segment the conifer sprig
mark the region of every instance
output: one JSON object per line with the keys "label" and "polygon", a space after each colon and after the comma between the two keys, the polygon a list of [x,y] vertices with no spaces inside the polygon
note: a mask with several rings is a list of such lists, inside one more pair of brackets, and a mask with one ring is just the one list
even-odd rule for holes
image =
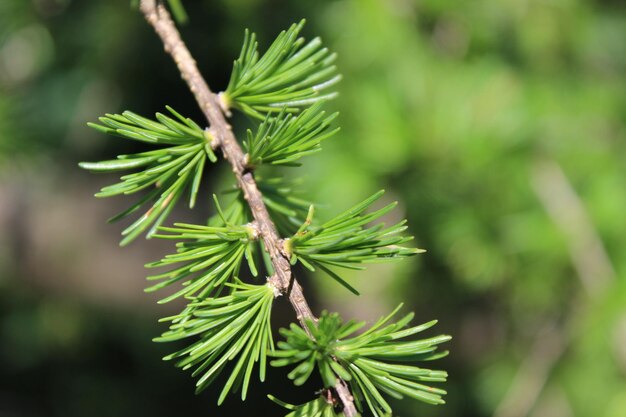
{"label": "conifer sprig", "polygon": [[320,92],[335,84],[340,78],[333,63],[336,55],[329,52],[327,48],[323,47],[320,38],[315,38],[307,43],[298,36],[305,23],[304,19],[297,24],[293,24],[288,30],[281,32],[265,53],[259,57],[256,35],[246,30],[242,49],[239,58],[235,61],[229,84],[223,95],[226,104],[258,119],[264,119],[266,113],[278,113],[284,108],[292,112],[320,101],[327,100],[336,96],[334,92],[322,94]]}
{"label": "conifer sprig", "polygon": [[351,269],[363,269],[362,264],[367,263],[392,261],[423,252],[423,250],[399,246],[413,239],[411,236],[404,236],[400,234],[407,229],[404,220],[388,228],[382,223],[367,228],[368,224],[381,218],[396,206],[395,202],[373,212],[365,214],[366,210],[383,195],[384,191],[379,191],[361,203],[320,226],[313,225],[313,206],[311,206],[306,220],[292,237],[285,241],[285,251],[290,254],[292,264],[299,262],[312,271],[318,268],[328,274],[351,291],[358,294],[356,290],[329,268],[334,267],[339,267]]}
{"label": "conifer sprig", "polygon": [[[376,416],[391,415],[391,408],[381,394],[398,398],[406,396],[439,405],[444,391],[423,384],[445,380],[446,373],[415,367],[414,361],[438,359],[448,353],[435,351],[449,336],[409,341],[405,339],[432,326],[434,322],[409,328],[410,314],[394,324],[388,323],[397,310],[364,332],[354,336],[364,323],[342,322],[338,315],[325,313],[317,321],[289,264],[299,262],[311,270],[319,268],[356,293],[331,267],[361,269],[364,263],[400,259],[420,251],[400,246],[412,238],[402,236],[404,221],[387,228],[382,223],[370,226],[394,207],[394,203],[371,213],[365,213],[382,192],[320,226],[313,224],[313,205],[294,195],[294,183],[277,179],[262,180],[251,170],[258,165],[297,165],[301,157],[319,150],[321,141],[336,132],[328,126],[335,115],[326,116],[320,103],[335,96],[335,92],[321,93],[340,79],[333,64],[335,57],[316,38],[307,43],[299,36],[304,20],[281,33],[262,57],[257,50],[256,36],[247,32],[226,92],[213,95],[180,36],[165,6],[155,0],[141,0],[139,7],[173,59],[212,128],[211,132],[168,108],[173,117],[157,114],[155,122],[126,111],[121,115],[108,115],[91,126],[105,133],[158,146],[156,150],[120,156],[115,160],[80,165],[97,173],[138,169],[97,194],[101,197],[145,191],[141,200],[113,219],[124,218],[148,203],[148,211],[124,231],[123,245],[149,229],[147,235],[176,241],[177,252],[146,266],[173,268],[148,278],[157,282],[146,291],[181,285],[161,303],[183,296],[190,301],[180,314],[164,319],[171,326],[156,342],[188,341],[190,345],[166,357],[198,377],[197,392],[213,383],[229,364],[233,365],[217,402],[222,403],[229,392],[240,390],[244,400],[257,362],[260,380],[264,380],[267,356],[274,352],[269,318],[274,297],[285,293],[298,316],[301,327],[294,324],[280,331],[287,339],[275,354],[274,366],[295,366],[288,376],[297,384],[302,384],[317,370],[326,388],[319,398],[296,407],[275,400],[290,410],[290,417],[357,417],[366,404]],[[207,158],[215,163],[213,149],[219,145],[231,167],[241,191],[223,210],[216,199],[217,215],[209,218],[207,226],[176,223],[171,227],[161,226],[177,202],[188,189],[190,207],[195,203]],[[262,121],[258,131],[248,136],[245,155],[225,117],[232,107]],[[267,285],[244,284],[240,279],[244,257],[253,276],[257,275],[256,257],[264,260]],[[180,7],[180,0],[167,0],[174,9]]]}
{"label": "conifer sprig", "polygon": [[236,392],[240,389],[242,401],[246,398],[252,372],[257,361],[259,365],[259,379],[264,382],[266,369],[266,360],[268,353],[274,349],[273,345],[270,322],[271,308],[274,297],[274,288],[268,284],[262,285],[250,285],[239,282],[234,284],[227,284],[233,288],[232,294],[213,298],[201,299],[189,305],[192,310],[192,316],[186,311],[179,315],[160,320],[173,322],[168,331],[154,341],[159,342],[168,342],[189,339],[198,339],[187,347],[164,358],[164,360],[177,360],[176,365],[184,370],[196,367],[191,376],[200,376],[196,384],[197,392],[204,390],[220,375],[228,363],[234,361],[234,367],[223,388],[218,400],[218,404],[222,403],[229,391]]}
{"label": "conifer sprig", "polygon": [[336,117],[338,113],[327,116],[322,109],[322,103],[318,102],[295,117],[284,110],[275,117],[267,116],[254,135],[251,130],[247,130],[247,139],[244,144],[248,157],[248,165],[253,166],[264,164],[295,166],[300,166],[297,160],[304,156],[320,151],[320,142],[336,133],[339,129],[331,129],[330,124]]}
{"label": "conifer sprig", "polygon": [[156,121],[151,120],[127,111],[122,114],[109,114],[99,119],[102,124],[88,123],[91,127],[108,134],[155,145],[169,145],[158,149],[129,155],[120,155],[114,160],[95,162],[81,162],[79,166],[94,172],[114,172],[127,170],[140,169],[136,172],[122,176],[120,182],[103,188],[95,197],[106,197],[132,194],[146,190],[146,194],[126,210],[111,218],[110,222],[117,221],[128,216],[146,204],[152,203],[151,207],[141,216],[123,231],[121,245],[126,245],[148,229],[147,238],[151,237],[166,219],[178,201],[188,188],[190,209],[194,207],[207,159],[214,163],[217,159],[210,145],[210,136],[193,121],[182,116],[171,108],[166,108],[176,119],[156,113]]}
{"label": "conifer sprig", "polygon": [[414,327],[406,327],[413,318],[412,312],[395,323],[387,324],[400,309],[401,305],[389,315],[381,319],[366,331],[356,336],[350,337],[364,326],[364,322],[358,323],[351,321],[344,324],[338,314],[324,312],[317,323],[308,322],[308,328],[312,338],[299,326],[292,324],[289,329],[281,329],[280,333],[287,341],[278,343],[278,350],[272,355],[280,359],[273,360],[271,364],[278,367],[296,365],[288,376],[297,385],[302,385],[317,368],[325,386],[329,388],[334,386],[338,377],[349,383],[359,409],[363,411],[363,403],[367,404],[375,417],[391,415],[391,408],[380,392],[385,393],[395,398],[409,397],[433,404],[443,404],[444,390],[424,385],[423,382],[445,382],[448,373],[403,364],[437,359],[447,355],[447,351],[436,352],[438,345],[451,339],[446,335],[417,340],[405,341],[403,339],[428,329],[437,323],[433,321]]}

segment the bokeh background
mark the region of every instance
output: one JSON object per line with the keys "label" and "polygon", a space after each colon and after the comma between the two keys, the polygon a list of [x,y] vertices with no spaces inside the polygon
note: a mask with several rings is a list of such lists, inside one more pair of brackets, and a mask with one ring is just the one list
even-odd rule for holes
{"label": "bokeh background", "polygon": [[[364,293],[358,299],[323,276],[306,277],[306,289],[318,313],[323,307],[357,319],[373,320],[402,301],[422,321],[438,318],[437,332],[452,334],[451,355],[437,364],[450,373],[446,406],[433,407],[403,400],[394,406],[400,416],[513,417],[624,417],[626,409],[626,5],[620,0],[342,0],[306,2],[279,0],[186,0],[190,20],[181,31],[210,85],[217,91],[225,87],[246,26],[256,31],[264,48],[279,30],[306,16],[305,36],[319,35],[339,54],[338,63],[344,78],[333,106],[340,111],[341,132],[297,171],[307,195],[323,204],[322,217],[342,210],[381,188],[401,203],[395,217],[407,217],[417,245],[428,252],[402,264],[373,267],[348,279]],[[180,306],[156,306],[158,295],[144,294],[144,263],[157,259],[172,248],[166,243],[140,240],[125,249],[117,246],[123,225],[104,222],[128,203],[126,199],[97,201],[91,195],[115,177],[91,175],[78,169],[77,161],[102,159],[138,150],[134,145],[100,135],[84,126],[104,113],[130,110],[150,116],[168,104],[201,123],[201,115],[155,35],[128,1],[4,0],[0,2],[0,416],[119,416],[284,415],[265,396],[268,392],[293,403],[311,396],[316,385],[294,391],[282,370],[273,370],[266,385],[255,384],[251,400],[243,405],[233,396],[218,410],[214,391],[194,396],[192,378],[159,359],[173,349],[150,341],[164,329],[156,321]],[[210,210],[207,192],[198,210],[175,212],[172,218],[203,222]],[[230,184],[227,168],[213,168],[208,177],[213,189]],[[277,327],[294,319],[284,301],[275,313]]]}

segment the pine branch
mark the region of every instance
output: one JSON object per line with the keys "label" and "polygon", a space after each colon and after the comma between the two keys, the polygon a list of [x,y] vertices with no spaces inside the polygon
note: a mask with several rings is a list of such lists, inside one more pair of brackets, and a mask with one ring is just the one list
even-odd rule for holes
{"label": "pine branch", "polygon": [[[292,275],[290,263],[282,253],[282,242],[273,223],[253,175],[246,166],[246,158],[233,133],[230,125],[225,119],[219,99],[210,89],[198,69],[194,60],[182,39],[166,8],[153,0],[141,0],[140,8],[146,19],[162,40],[165,50],[170,54],[177,65],[182,77],[188,85],[211,127],[211,133],[221,148],[224,156],[230,163],[238,184],[257,224],[260,237],[268,252],[275,274],[269,281],[282,293],[288,293],[289,299],[302,326],[307,329],[306,323],[316,320],[305,298],[301,287]],[[352,396],[344,380],[338,379],[336,389],[345,417],[355,417],[357,413]]]}

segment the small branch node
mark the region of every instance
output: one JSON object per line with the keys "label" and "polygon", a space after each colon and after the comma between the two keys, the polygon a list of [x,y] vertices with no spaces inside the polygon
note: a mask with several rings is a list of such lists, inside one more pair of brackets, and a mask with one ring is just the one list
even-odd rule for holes
{"label": "small branch node", "polygon": [[250,164],[250,155],[247,153],[245,153],[242,158],[241,163],[245,170],[248,172],[252,171],[254,168],[254,166]]}
{"label": "small branch node", "polygon": [[285,238],[278,241],[280,253],[288,260],[291,258],[292,254],[291,240],[289,238]]}
{"label": "small branch node", "polygon": [[213,150],[215,150],[220,147],[220,143],[219,136],[215,129],[207,127],[204,131],[204,136],[207,141],[210,145]]}
{"label": "small branch node", "polygon": [[219,92],[217,95],[218,100],[217,100],[220,107],[220,108],[225,115],[230,118],[232,114],[230,110],[230,100],[228,96],[225,92]]}
{"label": "small branch node", "polygon": [[276,298],[283,295],[283,291],[281,291],[280,281],[276,275],[272,275],[272,276],[267,278],[267,284],[273,291],[275,299]]}
{"label": "small branch node", "polygon": [[246,226],[248,229],[248,233],[250,240],[258,240],[259,236],[260,236],[260,232],[258,224],[255,220],[251,222],[246,224]]}

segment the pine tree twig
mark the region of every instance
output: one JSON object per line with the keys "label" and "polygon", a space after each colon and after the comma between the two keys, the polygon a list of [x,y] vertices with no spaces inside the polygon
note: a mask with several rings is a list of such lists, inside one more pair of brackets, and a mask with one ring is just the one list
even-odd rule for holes
{"label": "pine tree twig", "polygon": [[[141,0],[140,9],[146,19],[160,37],[166,51],[174,60],[182,77],[190,89],[211,127],[211,132],[219,143],[225,158],[231,165],[234,174],[258,226],[258,231],[270,257],[275,274],[270,280],[281,292],[287,294],[301,324],[306,329],[305,320],[316,320],[304,296],[302,288],[292,274],[289,262],[282,253],[282,242],[265,205],[253,174],[246,167],[245,156],[224,115],[224,109],[218,96],[212,92],[197,67],[196,63],[181,37],[167,9],[155,0]],[[355,417],[357,413],[352,396],[345,381],[338,379],[335,389],[343,408],[343,412],[346,417]]]}

